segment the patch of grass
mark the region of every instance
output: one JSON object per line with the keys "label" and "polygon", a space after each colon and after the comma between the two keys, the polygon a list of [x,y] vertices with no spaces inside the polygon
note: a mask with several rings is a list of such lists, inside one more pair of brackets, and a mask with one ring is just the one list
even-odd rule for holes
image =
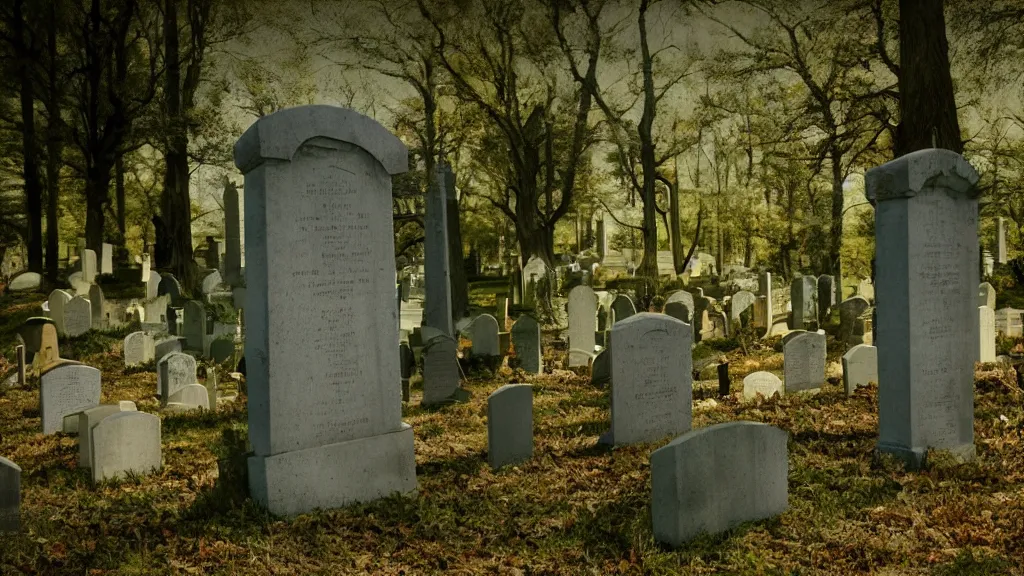
{"label": "patch of grass", "polygon": [[1020,562],[1013,563],[1008,559],[999,555],[986,554],[969,549],[961,550],[953,562],[936,568],[931,572],[935,576],[993,576],[1003,574],[1014,574],[1013,569],[1015,565],[1019,570]]}

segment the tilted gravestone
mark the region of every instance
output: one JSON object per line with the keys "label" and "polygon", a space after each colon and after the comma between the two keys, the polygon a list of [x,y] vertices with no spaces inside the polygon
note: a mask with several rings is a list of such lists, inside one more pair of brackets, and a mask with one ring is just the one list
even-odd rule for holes
{"label": "tilted gravestone", "polygon": [[533,395],[532,386],[525,384],[509,384],[501,387],[488,397],[487,419],[488,443],[488,462],[492,468],[497,469],[505,465],[518,463],[531,459],[533,451]]}
{"label": "tilted gravestone", "polygon": [[137,411],[130,411],[114,414],[102,419],[90,430],[91,475],[93,482],[122,478],[129,474],[145,475],[159,469],[162,464],[161,439],[161,424],[159,416]]}
{"label": "tilted gravestone", "polygon": [[9,532],[16,532],[20,531],[21,468],[13,462],[0,456],[0,533]]}
{"label": "tilted gravestone", "polygon": [[586,366],[589,362],[596,346],[595,333],[597,326],[596,310],[597,306],[597,296],[590,287],[581,285],[573,288],[568,294],[569,360],[569,367]]}
{"label": "tilted gravestone", "polygon": [[251,497],[275,514],[287,516],[371,500],[416,488],[413,430],[401,421],[400,373],[397,354],[398,322],[394,299],[394,247],[391,176],[409,170],[408,152],[404,144],[375,121],[353,111],[330,106],[306,106],[282,110],[256,120],[235,145],[235,163],[245,175],[246,339],[249,433],[253,454],[247,462]]}
{"label": "tilted gravestone", "polygon": [[474,319],[468,330],[472,344],[471,353],[473,357],[488,356],[492,357],[502,355],[499,345],[499,339],[498,334],[499,330],[497,322],[494,317],[487,314],[481,314]]}
{"label": "tilted gravestone", "polygon": [[876,254],[875,294],[877,315],[879,390],[879,451],[895,454],[911,466],[921,466],[929,449],[947,450],[963,459],[974,457],[974,364],[977,354],[979,264],[977,172],[959,155],[947,150],[927,149],[913,152],[867,172],[866,181],[868,199],[876,202],[875,221],[876,245],[886,247]]}
{"label": "tilted gravestone", "polygon": [[534,318],[524,314],[517,319],[511,330],[511,337],[516,355],[520,362],[520,367],[525,371],[532,374],[539,374],[543,372],[540,326]]}
{"label": "tilted gravestone", "polygon": [[81,335],[88,331],[92,326],[92,306],[88,299],[81,296],[75,296],[64,306],[64,330],[67,335],[72,337]]}
{"label": "tilted gravestone", "polygon": [[636,314],[636,310],[632,300],[627,294],[620,294],[615,297],[611,304],[612,322],[614,324],[629,318]]}
{"label": "tilted gravestone", "polygon": [[602,442],[616,445],[655,441],[669,435],[684,432],[690,428],[692,419],[692,378],[691,331],[685,323],[663,314],[641,313],[616,324],[612,330],[611,368],[612,372],[611,403],[611,431],[602,438]]}
{"label": "tilted gravestone", "polygon": [[842,365],[844,385],[847,395],[853,395],[857,387],[867,386],[871,382],[878,383],[878,373],[877,350],[874,346],[860,344],[852,347],[842,356]]}
{"label": "tilted gravestone", "polygon": [[702,533],[713,534],[725,531],[744,522],[774,517],[785,512],[788,506],[788,434],[784,431],[763,423],[741,421],[720,424],[688,432],[651,454],[651,508],[654,537],[658,541],[673,546],[678,546]]}
{"label": "tilted gravestone", "polygon": [[161,358],[157,363],[159,392],[162,404],[166,404],[172,395],[183,387],[197,382],[197,363],[195,358],[187,354],[178,352],[179,353],[170,353]]}
{"label": "tilted gravestone", "polygon": [[43,434],[52,434],[62,430],[64,417],[99,404],[101,393],[101,374],[98,369],[80,364],[62,364],[43,373],[40,378],[40,411]]}
{"label": "tilted gravestone", "polygon": [[784,385],[787,393],[816,389],[821,388],[825,379],[826,345],[826,336],[815,332],[806,332],[798,335],[784,344]]}
{"label": "tilted gravestone", "polygon": [[764,371],[760,371],[749,374],[743,379],[743,395],[746,400],[753,400],[759,394],[765,398],[770,398],[776,394],[782,397],[785,393],[785,389],[782,380],[774,374]]}

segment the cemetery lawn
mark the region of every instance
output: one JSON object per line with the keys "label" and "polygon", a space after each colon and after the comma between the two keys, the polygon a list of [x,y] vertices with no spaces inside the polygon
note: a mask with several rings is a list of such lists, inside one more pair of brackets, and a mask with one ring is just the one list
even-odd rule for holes
{"label": "cemetery lawn", "polygon": [[[676,551],[654,543],[650,529],[648,454],[667,441],[610,450],[595,443],[609,423],[607,392],[593,387],[586,378],[564,370],[540,377],[470,372],[471,402],[433,410],[421,409],[416,385],[404,418],[415,430],[419,494],[285,520],[273,518],[245,499],[233,434],[245,434],[245,402],[230,403],[214,414],[162,416],[163,469],[154,475],[92,488],[86,471],[77,468],[77,438],[39,433],[38,385],[0,392],[0,454],[22,466],[22,534],[0,536],[0,574],[499,574],[503,575],[650,574],[887,574],[962,575],[1023,574],[1024,542],[1024,397],[1010,371],[978,371],[976,390],[976,462],[960,466],[938,455],[923,472],[909,473],[892,460],[875,458],[877,389],[862,389],[848,399],[835,380],[816,396],[743,403],[737,397],[743,375],[758,369],[781,370],[781,355],[770,348],[750,348],[750,357],[731,351],[734,397],[719,400],[710,386],[695,389],[694,428],[740,419],[766,422],[790,432],[789,510],[778,519],[746,524],[718,537],[703,537]],[[492,472],[486,463],[486,395],[505,383],[526,381],[535,386],[535,459],[519,466]],[[153,366],[125,371],[118,332],[61,341],[61,355],[89,363],[103,371],[103,402],[134,400],[142,411],[157,412]],[[13,360],[13,324],[40,303],[2,297],[1,371]],[[548,362],[564,354],[548,349]],[[218,459],[227,462],[219,478]]]}

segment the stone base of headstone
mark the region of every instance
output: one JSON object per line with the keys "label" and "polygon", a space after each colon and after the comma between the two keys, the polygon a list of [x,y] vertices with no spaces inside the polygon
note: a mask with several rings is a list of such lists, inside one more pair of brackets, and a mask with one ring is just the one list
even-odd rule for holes
{"label": "stone base of headstone", "polygon": [[248,460],[248,474],[251,497],[273,514],[281,516],[292,516],[316,509],[331,509],[353,504],[367,502],[396,493],[409,493],[417,488],[414,449],[414,435],[411,426],[403,423],[402,428],[395,432],[263,457],[251,456]]}
{"label": "stone base of headstone", "polygon": [[[910,448],[889,443],[879,442],[876,448],[876,452],[885,453],[894,456],[905,464],[907,469],[916,470],[922,469],[927,464],[927,457],[930,450]],[[976,453],[976,448],[974,444],[966,444],[952,448],[946,448],[941,451],[951,454],[958,462],[966,462],[974,460]]]}

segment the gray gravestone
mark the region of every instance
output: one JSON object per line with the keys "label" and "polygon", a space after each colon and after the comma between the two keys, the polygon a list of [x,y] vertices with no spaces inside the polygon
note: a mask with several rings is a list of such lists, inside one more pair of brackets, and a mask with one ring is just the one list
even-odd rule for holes
{"label": "gray gravestone", "polygon": [[784,385],[787,393],[821,388],[825,379],[826,345],[826,336],[815,332],[800,333],[784,344]]}
{"label": "gray gravestone", "polygon": [[210,409],[209,398],[209,393],[205,386],[197,383],[193,383],[182,387],[172,394],[168,400],[168,404],[180,404],[188,407],[191,409]]}
{"label": "gray gravestone", "polygon": [[160,418],[156,415],[135,411],[128,411],[114,414],[100,420],[91,430],[90,457],[92,477],[93,482],[122,478],[129,474],[145,475],[159,469],[162,463],[160,424]]}
{"label": "gray gravestone", "polygon": [[125,366],[132,366],[144,363],[155,358],[155,347],[152,337],[144,332],[139,331],[130,334],[126,336],[123,342],[123,347]]}
{"label": "gray gravestone", "polygon": [[106,316],[105,298],[102,290],[99,285],[93,284],[89,290],[89,300],[91,308],[90,317],[91,315],[91,328],[101,330],[108,328],[108,319]]}
{"label": "gray gravestone", "polygon": [[70,416],[77,418],[76,432],[79,436],[79,452],[78,467],[83,468],[91,468],[91,433],[94,427],[103,419],[126,410],[119,404],[107,404],[94,406]]}
{"label": "gray gravestone", "polygon": [[509,384],[501,387],[488,397],[487,417],[488,445],[488,462],[492,468],[497,469],[505,465],[518,463],[531,459],[533,451],[533,397],[532,386],[525,384]]}
{"label": "gray gravestone", "polygon": [[611,382],[611,357],[610,346],[606,346],[604,349],[597,353],[592,362],[591,369],[591,384],[597,386],[602,386]]}
{"label": "gray gravestone", "polygon": [[0,533],[7,532],[18,532],[20,528],[20,499],[21,489],[20,485],[21,475],[21,468],[6,458],[0,457]]}
{"label": "gray gravestone", "polygon": [[201,302],[192,300],[185,302],[184,307],[183,333],[186,348],[190,350],[203,351],[203,339],[206,332],[207,317],[205,308]]}
{"label": "gray gravestone", "polygon": [[791,286],[792,320],[793,320],[792,329],[805,329],[811,323],[816,321],[817,280],[812,276],[801,276],[793,279]]}
{"label": "gray gravestone", "polygon": [[865,297],[857,295],[845,300],[838,305],[840,312],[840,320],[839,339],[844,345],[848,346],[852,344],[861,344],[854,338],[857,320],[866,312],[870,309],[871,305]]}
{"label": "gray gravestone", "polygon": [[612,325],[629,318],[636,314],[636,310],[633,302],[630,297],[624,294],[620,294],[615,297],[611,304],[612,320]]}
{"label": "gray gravestone", "polygon": [[50,316],[57,330],[58,334],[66,334],[64,323],[65,308],[67,304],[74,297],[64,290],[56,289],[51,292],[48,298],[48,302],[50,311]]}
{"label": "gray gravestone", "polygon": [[[595,331],[597,327],[596,317],[597,299],[596,294],[589,286],[575,286],[569,293],[568,298],[569,367],[586,366],[589,362],[595,348]],[[587,354],[572,351],[573,350],[583,351]]]}
{"label": "gray gravestone", "polygon": [[95,251],[86,248],[82,253],[80,264],[80,270],[82,273],[82,281],[91,284],[95,283],[95,278],[97,274],[97,257]]}
{"label": "gray gravestone", "polygon": [[159,295],[159,286],[162,279],[161,275],[156,270],[151,270],[147,281],[146,282],[146,299],[151,300],[157,298]]}
{"label": "gray gravestone", "polygon": [[819,326],[824,324],[832,308],[836,304],[835,293],[835,282],[833,277],[829,275],[822,275],[817,278],[817,298],[818,318]]}
{"label": "gray gravestone", "polygon": [[918,150],[867,172],[866,181],[868,199],[877,202],[875,216],[876,245],[886,247],[876,254],[877,333],[883,345],[878,348],[879,393],[879,451],[895,454],[913,467],[921,465],[929,449],[948,450],[960,458],[973,458],[975,451],[973,437],[974,362],[977,355],[977,302],[979,271],[977,172],[960,156],[948,150]]}
{"label": "gray gravestone", "polygon": [[443,164],[437,164],[431,185],[428,185],[424,228],[425,232],[424,247],[426,295],[424,305],[423,324],[439,330],[445,335],[453,337],[450,270],[446,198],[446,190],[449,185],[454,187],[454,176],[449,167]]}
{"label": "gray gravestone", "polygon": [[161,357],[157,365],[160,391],[161,403],[166,404],[174,393],[183,387],[197,382],[197,363],[194,357],[180,352],[174,352]]}
{"label": "gray gravestone", "polygon": [[502,355],[499,345],[499,339],[498,335],[499,329],[496,319],[492,316],[488,314],[481,314],[474,319],[468,329],[469,335],[472,342],[471,355],[475,357],[488,356],[492,357]]}
{"label": "gray gravestone", "polygon": [[847,395],[853,395],[857,387],[866,386],[872,382],[878,383],[878,372],[877,349],[873,346],[860,344],[852,347],[842,356],[842,365],[844,385]]}
{"label": "gray gravestone", "polygon": [[764,303],[765,307],[763,311],[762,319],[764,326],[768,329],[766,335],[770,335],[774,319],[774,311],[772,277],[770,272],[763,272],[758,279],[758,295],[765,298]]}
{"label": "gray gravestone", "polygon": [[204,295],[208,295],[214,293],[223,282],[222,277],[219,271],[214,271],[203,278],[201,285],[201,290]]}
{"label": "gray gravestone", "polygon": [[676,547],[702,533],[717,534],[745,522],[781,515],[788,508],[788,434],[783,430],[761,423],[741,421],[720,424],[692,431],[674,440],[651,454],[651,510],[654,536],[656,540]]}
{"label": "gray gravestone", "polygon": [[90,301],[82,296],[74,296],[64,307],[64,330],[66,335],[72,337],[81,335],[88,331],[92,326],[92,307]]}
{"label": "gray gravestone", "polygon": [[528,315],[522,315],[516,321],[511,330],[511,338],[517,358],[519,359],[521,368],[525,371],[532,374],[542,374],[543,368],[540,326],[534,318]]}
{"label": "gray gravestone", "polygon": [[239,198],[236,186],[233,182],[227,181],[223,195],[224,217],[225,251],[223,262],[223,278],[226,283],[232,286],[237,286],[242,283],[241,272],[241,246]]}
{"label": "gray gravestone", "polygon": [[99,404],[101,393],[101,374],[98,369],[80,364],[61,364],[43,373],[40,377],[40,409],[42,430],[43,434],[52,434],[62,430],[64,417]]}
{"label": "gray gravestone", "polygon": [[459,368],[456,353],[456,344],[453,338],[440,334],[427,341],[422,349],[423,367],[423,405],[429,406],[447,403],[459,399]]}
{"label": "gray gravestone", "polygon": [[220,364],[232,358],[235,352],[235,344],[233,338],[229,337],[221,337],[215,339],[210,343],[209,352],[209,356],[215,363]]}
{"label": "gray gravestone", "polygon": [[253,452],[247,463],[251,496],[272,513],[285,516],[368,501],[416,488],[413,428],[401,422],[400,370],[394,348],[398,340],[398,321],[394,301],[394,239],[392,215],[392,175],[408,171],[408,152],[403,143],[374,120],[350,110],[329,106],[305,106],[281,110],[258,119],[235,144],[235,163],[245,175],[246,335],[249,435]]}
{"label": "gray gravestone", "polygon": [[756,300],[756,296],[750,292],[746,291],[739,291],[732,296],[730,300],[729,315],[729,323],[740,322],[742,314],[746,311],[751,308]]}
{"label": "gray gravestone", "polygon": [[41,275],[35,272],[25,272],[11,278],[6,288],[8,291],[15,292],[37,290],[40,286],[42,278]]}
{"label": "gray gravestone", "polygon": [[692,417],[692,378],[691,331],[685,323],[664,314],[641,313],[616,324],[612,330],[613,347],[611,361],[612,378],[611,397],[611,431],[601,440],[616,445],[655,441],[669,435],[682,433],[690,428]]}
{"label": "gray gravestone", "polygon": [[181,287],[177,279],[172,274],[166,273],[161,276],[158,288],[158,295],[169,295],[170,299],[170,306],[179,307],[182,305]]}

